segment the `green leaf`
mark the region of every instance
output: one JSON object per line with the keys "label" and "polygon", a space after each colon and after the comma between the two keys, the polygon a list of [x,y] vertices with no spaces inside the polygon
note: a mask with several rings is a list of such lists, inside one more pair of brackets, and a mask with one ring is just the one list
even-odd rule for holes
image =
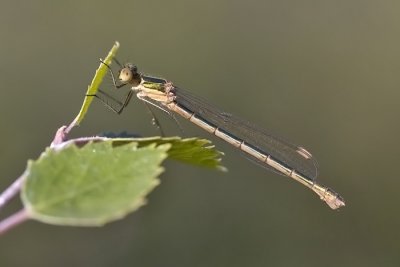
{"label": "green leaf", "polygon": [[164,169],[159,165],[167,157],[199,166],[225,170],[220,164],[220,157],[222,153],[217,151],[208,140],[194,138],[182,139],[178,137],[163,138],[159,137],[145,138],[113,138],[96,137],[71,140],[55,146],[51,149],[47,149],[38,160],[29,162],[26,172],[26,179],[21,194],[23,203],[31,218],[50,224],[84,226],[98,226],[122,218],[145,203],[145,197],[159,182],[157,177]]}
{"label": "green leaf", "polygon": [[136,142],[139,147],[148,145],[154,143],[158,145],[165,144],[169,144],[172,146],[168,151],[169,158],[183,162],[183,163],[195,165],[200,167],[215,168],[221,171],[226,171],[225,167],[221,165],[221,157],[223,153],[215,149],[215,147],[208,139],[188,138],[183,139],[179,137],[150,137],[148,138],[115,138],[111,139],[116,146],[132,142]]}
{"label": "green leaf", "polygon": [[157,177],[164,169],[159,165],[166,157],[170,145],[166,144],[157,146],[153,144],[138,147],[137,143],[131,142],[125,145],[115,147],[112,142],[100,142],[98,143],[90,143],[80,148],[74,145],[70,145],[60,150],[47,149],[36,162],[30,161],[27,170],[27,177],[22,190],[22,200],[31,218],[50,224],[82,226],[98,226],[125,216],[145,203],[144,197],[159,183]]}
{"label": "green leaf", "polygon": [[[105,75],[107,74],[108,70],[107,66],[101,63],[99,67],[96,71],[95,75],[91,83],[88,87],[86,94],[87,95],[84,99],[83,103],[80,110],[78,114],[74,120],[69,127],[70,128],[75,127],[73,126],[79,125],[82,120],[87,112],[90,105],[93,99],[93,96],[90,96],[96,94],[98,90],[100,85],[102,82]],[[112,59],[114,58],[116,53],[119,48],[119,42],[115,42],[114,46],[112,47],[107,56],[103,61],[107,64],[109,65],[112,63]]]}

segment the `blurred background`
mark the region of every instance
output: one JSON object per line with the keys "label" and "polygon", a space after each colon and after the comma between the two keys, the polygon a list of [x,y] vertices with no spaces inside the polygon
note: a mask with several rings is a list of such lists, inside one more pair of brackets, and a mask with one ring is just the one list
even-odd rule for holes
{"label": "blurred background", "polygon": [[[24,171],[27,159],[36,159],[51,141],[57,128],[70,122],[78,112],[87,88],[99,63],[117,39],[121,44],[117,59],[136,63],[142,72],[165,78],[201,96],[222,109],[239,115],[311,151],[318,160],[320,169],[319,181],[342,194],[348,206],[333,212],[314,193],[288,178],[267,171],[251,163],[229,146],[185,121],[180,120],[186,136],[208,137],[227,155],[222,159],[229,172],[225,173],[168,162],[160,186],[150,194],[147,205],[124,219],[99,228],[58,227],[30,221],[19,226],[0,238],[0,266],[400,266],[399,160],[400,32],[400,1],[294,1],[212,1],[148,0],[139,1],[0,1],[0,126],[0,188],[4,189]],[[128,131],[147,136],[158,135],[144,106],[135,99],[122,115],[116,115],[98,102],[94,102],[81,126],[73,130],[71,137],[92,135],[106,131]],[[166,115],[156,112],[168,135],[182,135]],[[19,200],[15,200],[1,214],[3,219],[20,208]]]}

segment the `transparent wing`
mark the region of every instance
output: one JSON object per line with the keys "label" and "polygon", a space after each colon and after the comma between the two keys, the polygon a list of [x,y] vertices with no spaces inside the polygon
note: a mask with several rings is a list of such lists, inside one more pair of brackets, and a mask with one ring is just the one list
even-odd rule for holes
{"label": "transparent wing", "polygon": [[[224,112],[209,104],[204,100],[181,88],[174,87],[174,92],[176,96],[175,101],[189,110],[193,112],[205,120],[219,128],[242,140],[268,155],[278,160],[297,172],[311,180],[315,181],[318,175],[318,167],[317,162],[308,151],[303,148],[290,143],[271,134],[267,131],[245,120],[239,118],[229,113]],[[264,167],[277,172],[272,168],[265,163],[251,157],[247,157]]]}

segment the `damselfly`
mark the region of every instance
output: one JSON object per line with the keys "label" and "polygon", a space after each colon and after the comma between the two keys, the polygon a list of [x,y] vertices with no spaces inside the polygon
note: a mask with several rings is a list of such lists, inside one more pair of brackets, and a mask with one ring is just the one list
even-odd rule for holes
{"label": "damselfly", "polygon": [[[163,110],[168,113],[172,112],[176,113],[210,133],[222,139],[240,150],[250,159],[266,168],[283,175],[294,179],[312,190],[334,210],[345,205],[343,198],[338,194],[329,188],[317,183],[318,167],[315,159],[306,149],[292,144],[270,134],[265,130],[256,126],[229,113],[223,112],[191,93],[176,86],[166,80],[144,75],[139,72],[136,66],[130,63],[122,65],[117,62],[121,66],[117,79],[108,65],[115,88],[120,88],[124,86],[131,86],[131,89],[123,102],[119,102],[120,106],[116,108],[109,105],[111,109],[120,114],[128,104],[134,93],[141,100]],[[111,96],[103,92],[109,98]]]}

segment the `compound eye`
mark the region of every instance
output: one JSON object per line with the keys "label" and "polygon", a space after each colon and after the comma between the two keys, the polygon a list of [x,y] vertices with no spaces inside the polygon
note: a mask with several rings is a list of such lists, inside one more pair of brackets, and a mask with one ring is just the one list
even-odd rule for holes
{"label": "compound eye", "polygon": [[132,71],[128,68],[124,68],[120,71],[119,76],[120,81],[126,83],[126,82],[130,82],[132,80],[133,76]]}

